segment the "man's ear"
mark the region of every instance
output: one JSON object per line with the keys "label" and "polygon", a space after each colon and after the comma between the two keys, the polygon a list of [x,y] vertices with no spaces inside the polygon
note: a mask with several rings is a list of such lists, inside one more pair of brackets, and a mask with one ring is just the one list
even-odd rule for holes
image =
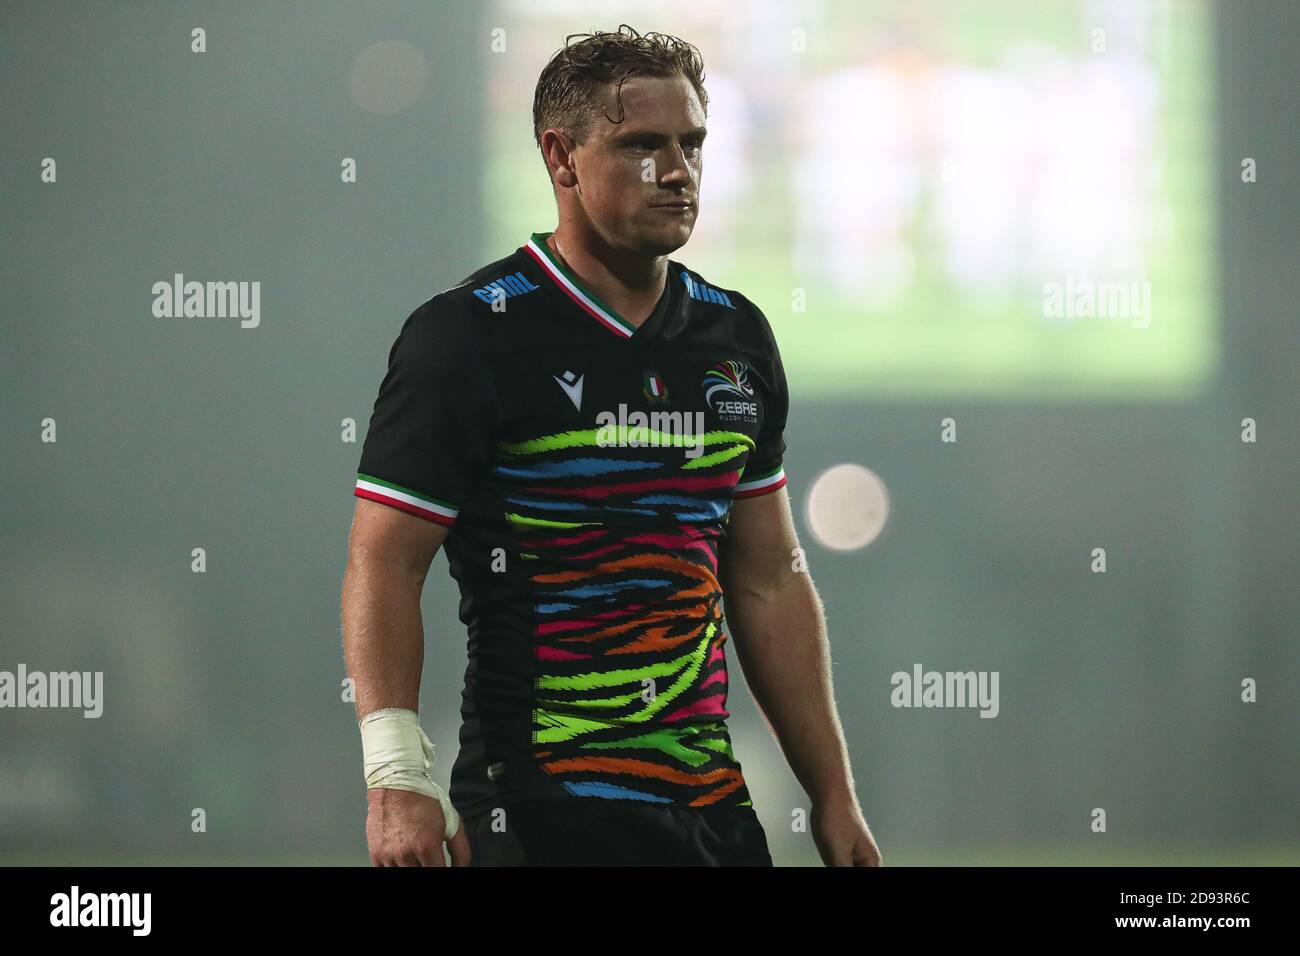
{"label": "man's ear", "polygon": [[577,175],[573,170],[573,149],[577,144],[558,130],[547,130],[542,135],[542,150],[546,152],[547,165],[554,166],[555,185],[570,189],[577,184]]}

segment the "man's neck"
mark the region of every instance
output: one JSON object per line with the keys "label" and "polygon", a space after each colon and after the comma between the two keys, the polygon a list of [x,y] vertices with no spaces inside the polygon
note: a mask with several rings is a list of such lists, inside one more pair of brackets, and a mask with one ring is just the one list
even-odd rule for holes
{"label": "man's neck", "polygon": [[652,314],[664,291],[667,272],[667,256],[628,256],[610,248],[592,233],[569,228],[562,223],[546,240],[548,246],[564,266],[579,277],[598,298],[632,325],[638,327]]}

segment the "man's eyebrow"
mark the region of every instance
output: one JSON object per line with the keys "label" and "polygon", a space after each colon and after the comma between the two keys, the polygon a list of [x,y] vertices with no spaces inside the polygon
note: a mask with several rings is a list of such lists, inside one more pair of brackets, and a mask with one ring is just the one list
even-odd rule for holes
{"label": "man's eyebrow", "polygon": [[[613,138],[617,143],[622,143],[640,139],[646,139],[661,141],[667,138],[666,134],[651,130],[630,130],[614,134]],[[703,140],[707,134],[707,129],[703,127],[694,127],[684,134],[683,139],[696,138]]]}

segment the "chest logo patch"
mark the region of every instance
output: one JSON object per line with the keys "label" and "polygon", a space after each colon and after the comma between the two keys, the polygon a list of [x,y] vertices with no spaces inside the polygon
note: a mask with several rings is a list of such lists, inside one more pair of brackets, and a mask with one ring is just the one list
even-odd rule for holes
{"label": "chest logo patch", "polygon": [[706,372],[703,381],[706,404],[715,411],[721,420],[757,422],[758,404],[754,397],[754,390],[749,381],[747,366],[737,361],[727,360],[717,364]]}
{"label": "chest logo patch", "polygon": [[667,405],[669,397],[668,390],[662,378],[656,371],[644,371],[643,376],[642,394],[650,405]]}

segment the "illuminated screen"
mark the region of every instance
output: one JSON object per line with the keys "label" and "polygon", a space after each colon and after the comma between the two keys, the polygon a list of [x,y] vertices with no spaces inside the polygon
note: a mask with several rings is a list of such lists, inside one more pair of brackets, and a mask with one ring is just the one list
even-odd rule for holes
{"label": "illuminated screen", "polygon": [[556,224],[554,201],[532,133],[532,95],[539,71],[567,34],[630,25],[677,35],[701,48],[710,100],[698,223],[689,243],[671,255],[720,287],[740,290],[763,308],[775,330],[792,388],[801,395],[1185,396],[1206,383],[1217,368],[1211,172],[1211,9],[1198,1],[941,2],[625,3],[499,1],[494,12],[504,46],[490,57],[490,147],[485,202],[491,222],[487,255],[496,259]]}

